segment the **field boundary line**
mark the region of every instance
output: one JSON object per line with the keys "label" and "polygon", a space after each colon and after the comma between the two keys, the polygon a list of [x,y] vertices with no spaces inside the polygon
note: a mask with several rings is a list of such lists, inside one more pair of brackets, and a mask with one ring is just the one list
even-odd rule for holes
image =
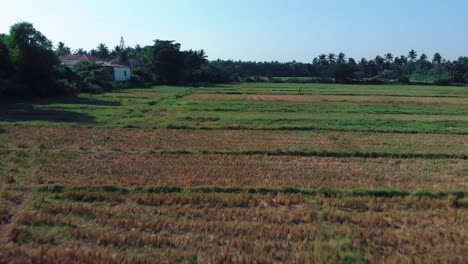
{"label": "field boundary line", "polygon": [[437,153],[433,154],[411,153],[396,153],[374,152],[352,152],[354,151],[346,152],[322,151],[300,151],[278,150],[241,150],[237,151],[221,150],[200,150],[196,151],[184,150],[150,150],[148,154],[171,154],[175,155],[179,154],[186,155],[198,154],[207,155],[253,155],[276,156],[287,156],[310,157],[331,157],[344,158],[348,157],[367,158],[388,158],[411,159],[459,159],[468,160],[468,154],[449,154]]}
{"label": "field boundary line", "polygon": [[[170,124],[165,126],[152,126],[124,125],[120,126],[114,125],[106,126],[108,125],[99,125],[92,128],[95,129],[137,129],[152,130],[157,129],[180,130],[234,130],[257,131],[315,131],[348,132],[387,134],[412,134],[435,135],[468,135],[468,132],[456,132],[426,131],[404,130],[380,130],[370,129],[366,130],[354,129],[321,128],[315,127],[276,127],[272,128],[262,127],[234,126],[208,127],[200,127]],[[74,124],[65,126],[56,125],[30,124],[4,124],[4,126],[0,120],[0,125],[2,125],[2,130],[0,130],[0,134],[5,133],[8,127],[28,127],[51,128],[90,128],[89,125]]]}
{"label": "field boundary line", "polygon": [[180,193],[240,193],[263,194],[296,194],[312,196],[320,196],[336,198],[343,197],[410,197],[422,197],[438,199],[453,196],[459,198],[463,198],[468,197],[468,189],[458,190],[409,190],[389,188],[336,188],[322,187],[314,189],[307,189],[291,187],[264,187],[260,186],[256,187],[228,186],[207,186],[187,187],[160,185],[143,187],[143,186],[127,188],[113,185],[90,185],[76,186],[53,184],[55,185],[40,185],[34,189],[39,192],[52,193],[62,193],[68,191],[78,191],[101,192],[127,194],[136,194],[140,193],[157,194]]}
{"label": "field boundary line", "polygon": [[423,134],[446,135],[468,135],[468,132],[447,132],[427,131],[405,130],[381,130],[369,129],[365,130],[353,129],[323,128],[313,127],[276,127],[272,128],[262,127],[235,126],[208,127],[198,127],[183,125],[178,125],[170,124],[161,128],[179,130],[235,130],[258,131],[321,131],[344,132],[357,132],[374,133],[385,134],[389,133],[402,134]]}

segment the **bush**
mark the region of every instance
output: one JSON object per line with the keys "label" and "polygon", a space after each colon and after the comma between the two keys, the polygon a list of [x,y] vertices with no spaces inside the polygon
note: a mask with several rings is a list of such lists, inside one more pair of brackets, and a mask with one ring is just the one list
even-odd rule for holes
{"label": "bush", "polygon": [[72,94],[77,92],[78,91],[76,83],[70,81],[66,79],[59,79],[61,80],[57,80],[55,84],[55,89],[57,94]]}
{"label": "bush", "polygon": [[400,76],[398,79],[398,83],[403,84],[410,84],[410,81],[408,77],[404,76]]}
{"label": "bush", "polygon": [[96,94],[104,92],[104,90],[98,85],[90,83],[86,83],[86,81],[83,85],[82,87],[81,85],[80,91],[84,93],[89,93]]}
{"label": "bush", "polygon": [[443,86],[447,86],[451,84],[451,82],[449,78],[441,77],[442,78],[437,78],[434,83],[437,85]]}
{"label": "bush", "polygon": [[369,84],[376,85],[385,83],[381,80],[377,78],[373,78],[365,80],[361,83],[365,84]]}
{"label": "bush", "polygon": [[133,87],[149,86],[155,83],[155,81],[150,74],[142,70],[137,69],[132,71],[132,74],[130,82],[130,86]]}

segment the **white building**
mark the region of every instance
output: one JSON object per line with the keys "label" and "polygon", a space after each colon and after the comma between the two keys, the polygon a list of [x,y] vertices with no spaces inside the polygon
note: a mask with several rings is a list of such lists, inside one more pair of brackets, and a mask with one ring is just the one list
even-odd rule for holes
{"label": "white building", "polygon": [[131,69],[129,66],[123,65],[107,62],[97,62],[95,63],[103,67],[109,67],[113,69],[114,77],[114,81],[122,82],[123,81],[129,81],[131,78]]}
{"label": "white building", "polygon": [[66,55],[60,57],[63,65],[73,70],[74,70],[77,63],[81,61],[88,61],[93,62],[103,67],[109,67],[113,69],[114,81],[129,81],[131,78],[131,68],[125,65],[115,64],[93,56],[87,55]]}

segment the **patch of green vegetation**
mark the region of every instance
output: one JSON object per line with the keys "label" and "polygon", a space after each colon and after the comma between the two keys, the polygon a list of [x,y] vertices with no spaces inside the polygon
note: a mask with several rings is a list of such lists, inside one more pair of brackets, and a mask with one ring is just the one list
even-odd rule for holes
{"label": "patch of green vegetation", "polygon": [[[247,83],[242,84],[196,88],[161,86],[143,89],[131,89],[116,93],[107,93],[96,95],[83,94],[78,96],[52,99],[38,99],[16,103],[5,103],[0,106],[0,125],[57,126],[73,126],[157,128],[202,128],[298,130],[374,131],[381,132],[424,133],[439,133],[462,134],[468,133],[468,107],[426,104],[417,105],[362,103],[355,101],[308,103],[270,103],[251,101],[188,101],[185,96],[196,93],[287,94],[297,94],[300,87],[302,94],[325,94],[372,95],[452,97],[468,98],[468,87],[412,86],[382,85],[293,84],[283,83]],[[121,94],[131,94],[132,96],[121,96]]]}
{"label": "patch of green vegetation", "polygon": [[16,229],[21,229],[21,231],[13,231],[14,236],[12,240],[17,243],[22,244],[35,242],[41,244],[50,244],[55,245],[66,242],[66,241],[70,241],[72,237],[69,233],[70,228],[64,225],[56,226],[40,225],[42,226],[30,226],[16,227]]}
{"label": "patch of green vegetation", "polygon": [[250,118],[244,118],[240,115],[238,118],[220,117],[220,119],[211,123],[207,126],[197,121],[181,120],[176,120],[179,122],[169,122],[166,127],[174,129],[211,129],[231,129],[254,130],[321,130],[344,131],[358,131],[377,132],[384,133],[388,132],[397,133],[429,133],[468,134],[468,121],[451,120],[431,121],[404,120],[386,119],[355,119],[350,116],[344,116],[339,119],[330,119],[282,118]]}
{"label": "patch of green vegetation", "polygon": [[237,114],[246,112],[260,115],[263,113],[319,113],[323,114],[336,113],[359,114],[373,114],[386,115],[390,114],[419,115],[468,115],[468,111],[466,107],[433,107],[423,106],[419,107],[413,106],[387,105],[370,105],[355,103],[357,104],[343,104],[339,102],[328,105],[316,104],[311,103],[305,104],[301,104],[293,103],[289,104],[285,103],[253,103],[237,102],[215,101],[189,101],[177,103],[177,110],[185,112],[238,112]]}

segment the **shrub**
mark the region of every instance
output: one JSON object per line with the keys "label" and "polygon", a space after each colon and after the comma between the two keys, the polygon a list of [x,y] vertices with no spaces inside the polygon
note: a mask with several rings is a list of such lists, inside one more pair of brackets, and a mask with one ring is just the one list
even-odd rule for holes
{"label": "shrub", "polygon": [[441,78],[437,78],[434,83],[437,85],[446,86],[450,85],[451,83],[450,79],[445,77],[439,77]]}
{"label": "shrub", "polygon": [[410,84],[410,81],[408,77],[404,76],[400,76],[398,79],[398,83],[403,84]]}

